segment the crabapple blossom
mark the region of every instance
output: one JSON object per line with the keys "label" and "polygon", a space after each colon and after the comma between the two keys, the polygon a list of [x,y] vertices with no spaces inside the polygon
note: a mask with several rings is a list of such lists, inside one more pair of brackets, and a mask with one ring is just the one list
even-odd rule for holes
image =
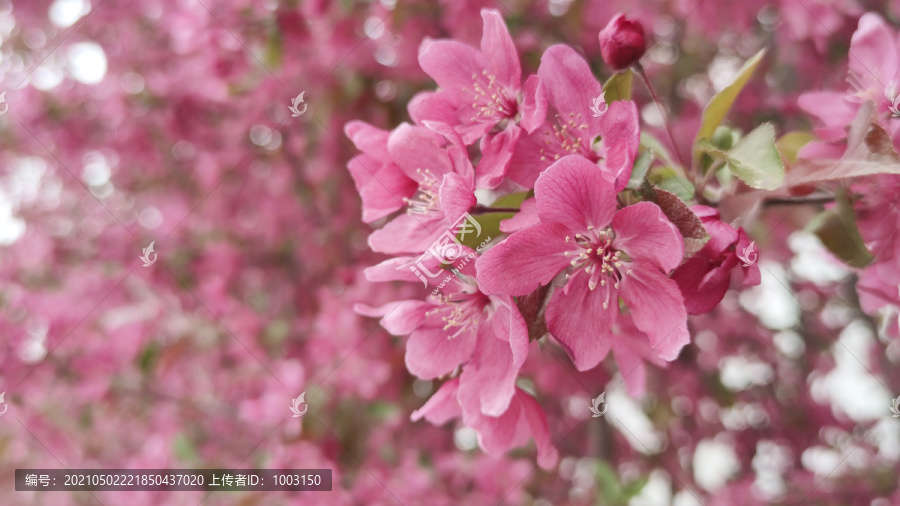
{"label": "crabapple blossom", "polygon": [[603,59],[613,70],[621,70],[629,67],[640,60],[646,50],[646,44],[643,26],[640,22],[628,19],[623,14],[617,14],[598,35]]}
{"label": "crabapple blossom", "polygon": [[681,262],[684,248],[680,234],[655,204],[643,202],[618,210],[614,187],[603,176],[596,166],[577,154],[559,160],[541,174],[535,185],[535,197],[539,224],[514,233],[501,243],[484,253],[477,263],[481,285],[486,292],[522,296],[549,282],[565,270],[565,284],[554,292],[547,308],[547,323],[550,334],[562,344],[580,371],[594,367],[609,352],[612,324],[618,316],[620,295],[634,318],[635,325],[647,335],[660,356],[672,361],[689,340],[684,302],[676,284],[665,276]]}

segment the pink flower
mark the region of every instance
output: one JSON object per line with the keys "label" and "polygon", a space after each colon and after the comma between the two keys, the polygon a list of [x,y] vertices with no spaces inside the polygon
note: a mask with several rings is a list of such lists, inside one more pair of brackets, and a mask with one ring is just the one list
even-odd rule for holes
{"label": "pink flower", "polygon": [[345,129],[347,134],[364,153],[351,160],[348,166],[363,200],[363,215],[370,221],[387,215],[405,206],[406,211],[369,236],[369,245],[375,252],[387,253],[420,252],[427,248],[475,203],[474,169],[458,136],[451,128],[438,123],[428,123],[429,129],[403,123],[390,134],[360,122],[350,122]]}
{"label": "pink flower", "polygon": [[621,13],[612,18],[605,28],[599,34],[599,40],[601,48],[601,54],[605,62],[614,70],[618,71],[629,67],[640,60],[646,49],[646,45],[643,26],[637,21],[629,20]]}
{"label": "pink flower", "polygon": [[[844,150],[842,146],[836,146],[832,143],[842,143],[846,138],[848,125],[852,123],[861,105],[868,100],[873,101],[880,121],[890,134],[894,145],[900,145],[900,122],[891,117],[892,102],[900,93],[900,41],[897,34],[877,13],[866,13],[860,18],[858,27],[852,36],[848,62],[849,67],[847,80],[850,88],[845,92],[821,91],[804,93],[798,100],[798,104],[803,110],[820,120],[824,125],[813,130],[821,141],[811,142],[801,149],[799,156],[806,159],[825,158],[840,158]],[[847,146],[851,150],[857,146]]]}
{"label": "pink flower", "polygon": [[[755,256],[755,244],[751,245],[743,228],[735,228],[721,221],[718,210],[706,206],[696,205],[691,208],[709,234],[710,239],[698,253],[679,266],[672,274],[671,279],[677,283],[685,302],[685,306],[689,314],[700,314],[710,311],[721,301],[729,287],[733,268],[740,266],[743,286],[757,286],[760,282],[760,272]],[[749,253],[745,258],[741,258],[745,250]]]}
{"label": "pink flower", "polygon": [[348,168],[362,200],[363,214],[363,221],[369,223],[401,209],[406,204],[398,195],[412,195],[418,187],[416,180],[407,176],[402,169],[392,162],[388,149],[388,140],[391,133],[361,121],[350,121],[344,128],[345,133],[362,153],[350,160]]}
{"label": "pink flower", "polygon": [[579,370],[586,370],[595,366],[609,352],[611,327],[619,312],[619,295],[623,298],[639,330],[646,334],[662,359],[673,360],[689,340],[683,299],[676,284],[665,275],[679,264],[684,253],[683,241],[678,231],[655,204],[643,202],[616,211],[616,190],[596,166],[580,156],[567,156],[554,163],[535,183],[535,196],[540,224],[515,232],[502,242],[484,253],[477,263],[480,284],[485,293],[523,296],[550,282],[566,270],[564,286],[555,289],[546,311],[548,330],[566,349]]}
{"label": "pink flower", "polygon": [[453,419],[462,417],[463,423],[477,431],[480,446],[490,455],[499,457],[511,448],[524,445],[530,439],[534,439],[538,450],[538,465],[545,469],[553,469],[558,459],[558,453],[550,440],[549,428],[546,417],[535,399],[522,390],[517,388],[508,409],[499,417],[488,416],[475,409],[472,400],[474,396],[465,394],[466,387],[461,379],[455,378],[448,381],[418,410],[410,417],[414,421],[424,418],[434,425],[441,425]]}
{"label": "pink flower", "polygon": [[[508,177],[518,183],[531,189],[541,172],[559,158],[572,154],[577,154],[592,162],[597,162],[602,158],[607,169],[607,179],[614,182],[617,190],[623,189],[627,184],[638,149],[640,133],[637,110],[633,102],[618,101],[612,103],[606,113],[599,117],[594,117],[589,109],[593,100],[602,93],[602,87],[592,74],[586,61],[569,46],[558,45],[550,48],[543,55],[538,73],[547,94],[548,101],[555,111],[552,119],[520,141],[513,156]],[[597,136],[603,137],[599,150],[595,151],[593,143]]]}
{"label": "pink flower", "polygon": [[[381,324],[389,332],[395,335],[409,335],[406,350],[406,365],[411,374],[424,379],[432,379],[451,374],[461,365],[465,365],[463,383],[478,385],[470,391],[480,406],[479,410],[487,415],[498,416],[505,412],[514,393],[515,380],[527,356],[529,340],[526,324],[510,296],[489,296],[478,290],[475,281],[475,251],[464,247],[462,258],[470,260],[454,273],[440,270],[440,260],[431,256],[424,257],[425,268],[431,272],[445,272],[446,276],[434,277],[434,284],[441,283],[443,292],[430,295],[426,301],[409,300],[390,303],[377,309],[359,303],[355,308],[359,313],[369,316],[383,316]],[[419,281],[408,267],[415,259],[407,257],[397,257],[365,270],[368,281]]]}
{"label": "pink flower", "polygon": [[900,190],[900,176],[881,174],[860,182],[853,186],[853,191],[866,196],[853,207],[857,214],[857,223],[861,235],[867,247],[875,257],[874,261],[860,272],[856,287],[859,297],[861,308],[867,313],[873,315],[886,308],[892,315],[891,323],[886,326],[886,332],[890,335],[899,336],[897,314],[900,309],[900,242],[900,236],[897,232],[900,227],[900,208],[897,204],[897,194]]}
{"label": "pink flower", "polygon": [[467,145],[481,138],[482,159],[479,164],[482,169],[478,185],[490,188],[497,186],[503,180],[522,128],[530,133],[544,122],[546,111],[546,102],[539,77],[531,76],[522,85],[520,64],[515,46],[500,13],[495,10],[483,9],[481,13],[484,25],[480,51],[462,43],[450,40],[424,40],[420,47],[418,59],[423,70],[437,82],[442,91],[421,93],[409,104],[410,115],[418,123],[430,120],[443,122],[454,127]]}

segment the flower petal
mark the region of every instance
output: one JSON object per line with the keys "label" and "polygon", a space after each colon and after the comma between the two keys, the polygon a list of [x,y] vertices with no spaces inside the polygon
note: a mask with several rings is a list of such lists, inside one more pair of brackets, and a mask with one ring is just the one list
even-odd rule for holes
{"label": "flower petal", "polygon": [[657,205],[649,202],[641,202],[624,208],[617,213],[612,221],[612,228],[615,233],[613,248],[623,250],[633,259],[640,259],[649,261],[655,266],[667,273],[679,265],[684,255],[684,247],[683,240],[679,231],[668,219]]}
{"label": "flower petal", "polygon": [[481,42],[481,51],[487,63],[487,67],[499,83],[503,84],[509,91],[518,91],[521,81],[521,69],[517,51],[503,18],[497,10],[491,9],[483,9],[481,13],[483,21],[483,34]]}
{"label": "flower petal", "polygon": [[540,467],[547,469],[554,468],[558,459],[558,453],[550,439],[549,426],[545,414],[532,396],[517,388],[509,407],[500,417],[491,417],[472,410],[472,394],[467,395],[460,386],[458,396],[463,407],[463,421],[478,432],[480,444],[486,453],[498,458],[512,448],[526,444],[529,439],[534,439],[537,449],[537,460]]}
{"label": "flower petal", "polygon": [[882,17],[874,13],[866,13],[860,18],[858,27],[852,36],[848,59],[850,72],[857,78],[858,86],[857,90],[862,94],[861,98],[877,101],[884,100],[883,92],[884,83],[894,82],[898,67],[898,53],[892,31]]}
{"label": "flower petal", "polygon": [[466,365],[461,377],[461,388],[463,392],[470,391],[479,398],[479,409],[481,413],[490,416],[500,416],[506,411],[515,392],[515,383],[521,363],[515,365],[509,342],[494,333],[499,330],[496,325],[487,322],[479,328],[477,343],[471,359]]}
{"label": "flower petal", "polygon": [[570,155],[557,161],[542,174],[535,184],[535,196],[539,215],[542,223],[561,223],[573,232],[586,232],[591,227],[599,229],[609,224],[613,217],[617,203],[615,192],[611,184],[604,179],[598,167],[579,155]]}
{"label": "flower petal", "polygon": [[392,161],[410,178],[421,184],[424,178],[420,171],[429,170],[439,181],[443,175],[454,170],[450,158],[443,148],[444,138],[438,134],[425,128],[404,123],[399,126],[392,132],[388,141],[388,148]]}
{"label": "flower petal", "polygon": [[362,121],[355,120],[347,123],[344,128],[345,135],[350,139],[359,150],[380,162],[384,162],[388,160],[387,144],[390,132],[384,130]]}
{"label": "flower petal", "polygon": [[615,191],[621,191],[627,186],[637,154],[640,137],[640,129],[637,109],[635,103],[631,101],[614,101],[601,117],[600,131],[603,142],[602,156],[604,157],[604,166],[611,174],[615,182]]}
{"label": "flower petal", "polygon": [[454,173],[449,173],[444,175],[443,181],[440,188],[440,198],[441,208],[448,222],[454,223],[476,203],[475,190],[471,180],[467,180],[460,176]]}
{"label": "flower petal", "polygon": [[373,266],[367,268],[363,271],[367,281],[372,282],[406,281],[415,282],[420,281],[413,271],[409,267],[414,266],[418,259],[416,257],[401,256],[391,258]]}
{"label": "flower petal", "polygon": [[406,253],[417,253],[425,251],[446,228],[445,220],[441,218],[427,218],[422,215],[415,216],[407,214],[401,214],[380,229],[374,231],[368,238],[369,247],[375,252],[391,254]]}
{"label": "flower petal", "polygon": [[411,333],[406,348],[405,363],[410,373],[422,379],[431,379],[451,373],[456,367],[470,359],[475,348],[476,340],[476,332],[463,332],[452,339],[450,331],[439,327],[421,327]]}
{"label": "flower petal", "polygon": [[[542,57],[538,75],[546,92],[548,101],[556,109],[560,122],[570,127],[570,131],[586,146],[590,147],[592,139],[601,131],[601,119],[590,114],[590,105],[595,97],[602,93],[602,85],[597,81],[583,57],[570,47],[565,45],[554,45],[545,51]],[[587,128],[580,128],[583,124]]]}
{"label": "flower petal", "polygon": [[555,467],[558,459],[558,451],[553,445],[550,436],[549,424],[543,411],[535,399],[523,391],[519,390],[517,396],[521,403],[522,414],[529,429],[531,437],[534,439],[537,449],[537,457],[538,465],[544,469],[551,469]]}
{"label": "flower petal", "polygon": [[[546,318],[549,332],[563,347],[579,371],[586,371],[596,366],[608,354],[610,347],[611,326],[618,311],[618,295],[616,290],[608,284],[596,287],[593,291],[589,290],[587,275],[582,273],[570,279],[564,289],[557,290],[552,296],[546,311]],[[603,302],[609,301],[607,308],[603,309]]]}
{"label": "flower petal", "polygon": [[705,313],[711,310],[721,301],[728,289],[731,277],[730,270],[737,264],[735,255],[729,265],[721,264],[721,258],[710,258],[710,253],[706,245],[703,250],[680,266],[672,274],[671,279],[676,282],[684,300],[684,304],[687,312],[692,315]]}
{"label": "flower petal", "polygon": [[415,411],[411,415],[411,420],[414,422],[424,418],[429,422],[437,426],[442,425],[450,420],[462,416],[462,410],[457,400],[457,396],[459,385],[459,378],[454,378],[444,383],[421,408]]}
{"label": "flower petal", "polygon": [[638,329],[647,334],[654,349],[660,358],[669,361],[675,360],[683,347],[691,341],[687,326],[687,315],[682,297],[675,282],[661,274],[655,266],[646,261],[636,260],[629,265],[630,273],[625,275],[621,283],[621,295],[632,314],[633,320]]}
{"label": "flower petal", "polygon": [[445,90],[436,92],[421,92],[415,95],[407,106],[410,116],[416,123],[421,125],[428,121],[440,122],[454,127],[461,137],[466,145],[472,144],[493,127],[494,123],[482,121],[470,121],[475,115],[469,103],[465,102],[460,94],[450,92]]}
{"label": "flower petal", "polygon": [[478,163],[477,170],[476,187],[489,189],[496,188],[503,180],[505,176],[515,149],[516,144],[521,132],[520,128],[511,122],[506,129],[496,134],[489,134],[482,138],[481,147],[482,157]]}
{"label": "flower petal", "polygon": [[409,334],[424,323],[427,311],[434,308],[433,304],[423,301],[406,300],[393,302],[377,308],[371,307],[365,304],[355,304],[354,309],[357,313],[367,316],[373,317],[382,316],[381,324],[383,328],[393,335],[401,336]]}
{"label": "flower petal", "polygon": [[562,254],[568,248],[564,238],[570,233],[564,226],[550,223],[538,225],[515,233],[497,245],[485,251],[476,263],[480,289],[488,295],[503,294],[517,296],[525,295],[532,292],[539,286],[549,283],[553,277],[569,264],[570,259]]}
{"label": "flower petal", "polygon": [[[527,188],[533,188],[537,179],[548,166],[555,160],[571,154],[562,148],[557,140],[552,125],[545,123],[531,134],[519,139],[512,157],[507,175],[510,179]],[[552,140],[550,144],[546,144],[546,140]]]}
{"label": "flower petal", "polygon": [[418,57],[420,67],[443,89],[458,93],[467,88],[471,89],[472,85],[473,75],[479,76],[487,67],[487,63],[481,52],[474,48],[457,41],[425,39],[420,45]]}
{"label": "flower petal", "polygon": [[410,196],[416,191],[417,183],[404,174],[399,168],[392,164],[383,164],[366,154],[362,154],[352,158],[348,164],[348,169],[360,194],[362,202],[363,221],[369,223],[392,213],[402,208],[406,205],[402,198]]}
{"label": "flower petal", "polygon": [[506,233],[512,233],[529,227],[538,224],[540,221],[537,212],[537,206],[535,198],[530,198],[523,201],[518,212],[511,218],[500,222],[500,231]]}
{"label": "flower petal", "polygon": [[518,108],[521,114],[520,125],[527,133],[532,133],[545,122],[548,104],[546,94],[540,79],[537,75],[532,75],[527,78],[522,87],[522,102]]}

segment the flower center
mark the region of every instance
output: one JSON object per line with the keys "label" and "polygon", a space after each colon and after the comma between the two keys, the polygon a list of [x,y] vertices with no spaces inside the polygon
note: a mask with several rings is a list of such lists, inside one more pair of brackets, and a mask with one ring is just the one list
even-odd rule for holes
{"label": "flower center", "polygon": [[[566,279],[573,279],[583,272],[588,275],[588,288],[592,291],[599,286],[606,290],[606,299],[603,304],[604,309],[609,307],[610,300],[613,296],[612,289],[617,290],[623,277],[621,270],[624,262],[629,262],[623,256],[623,252],[616,250],[611,246],[616,234],[608,227],[598,231],[590,225],[586,234],[575,234],[574,239],[568,235],[565,240],[572,243],[574,248],[563,253],[567,257],[574,257],[570,263],[576,272],[566,275]],[[625,274],[631,274],[633,270],[627,269]]]}
{"label": "flower center", "polygon": [[407,205],[407,214],[425,215],[430,213],[436,209],[440,202],[439,195],[439,191],[437,179],[429,169],[420,169],[415,170],[421,180],[417,189],[411,198],[404,197],[403,200]]}
{"label": "flower center", "polygon": [[426,316],[441,314],[441,319],[444,323],[443,330],[452,332],[447,335],[447,340],[451,340],[466,332],[477,330],[484,309],[489,301],[481,292],[471,293],[462,292],[450,295],[439,294],[431,296],[438,306],[426,312]]}
{"label": "flower center", "polygon": [[498,121],[504,118],[513,118],[517,112],[517,104],[515,99],[509,96],[505,88],[496,82],[496,76],[488,74],[484,69],[481,75],[472,73],[473,89],[463,88],[463,91],[470,93],[473,97],[472,107],[477,114],[470,120],[474,123],[491,120]]}
{"label": "flower center", "polygon": [[583,120],[581,113],[570,113],[568,121],[559,114],[555,115],[557,125],[551,125],[553,132],[545,131],[544,145],[539,151],[541,155],[541,161],[549,160],[556,160],[568,154],[580,154],[595,162],[598,158],[589,147],[584,145],[578,130],[587,130],[588,126]]}

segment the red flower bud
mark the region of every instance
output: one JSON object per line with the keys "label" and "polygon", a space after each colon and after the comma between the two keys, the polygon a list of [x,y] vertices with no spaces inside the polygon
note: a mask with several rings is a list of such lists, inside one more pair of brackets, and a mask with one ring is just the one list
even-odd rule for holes
{"label": "red flower bud", "polygon": [[646,46],[643,27],[639,22],[629,20],[622,14],[617,14],[599,34],[599,40],[603,59],[612,69],[616,71],[630,67],[640,59],[646,50]]}

